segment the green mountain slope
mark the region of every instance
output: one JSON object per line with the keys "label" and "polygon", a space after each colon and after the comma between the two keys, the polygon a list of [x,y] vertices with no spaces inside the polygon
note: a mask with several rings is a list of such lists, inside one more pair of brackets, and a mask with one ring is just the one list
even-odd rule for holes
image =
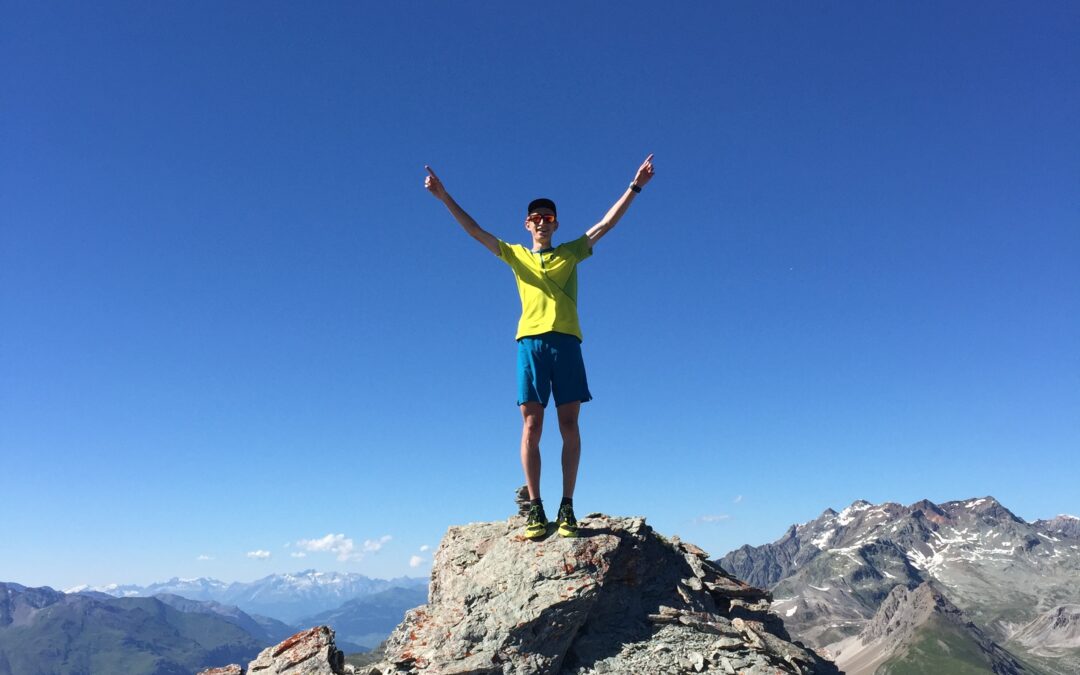
{"label": "green mountain slope", "polygon": [[[909,645],[884,663],[875,671],[875,675],[941,675],[947,673],[951,675],[987,675],[997,672],[992,658],[963,628],[944,620],[932,618],[918,628]],[[1005,672],[1032,672],[1028,670],[1014,671],[1010,669]]]}
{"label": "green mountain slope", "polygon": [[99,673],[123,673],[133,675],[188,675],[205,667],[235,662],[247,662],[266,646],[239,628],[216,616],[181,612],[153,598],[131,598],[104,600],[89,596],[56,594],[48,604],[35,606],[20,601],[20,591],[35,590],[0,584],[13,611],[9,612],[5,623],[0,623],[0,675],[87,675]]}

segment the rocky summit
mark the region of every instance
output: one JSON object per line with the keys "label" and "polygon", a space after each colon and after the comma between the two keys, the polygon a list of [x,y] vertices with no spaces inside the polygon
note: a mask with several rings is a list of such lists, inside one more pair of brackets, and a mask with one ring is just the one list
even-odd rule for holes
{"label": "rocky summit", "polygon": [[781,620],[770,612],[770,594],[733,578],[709,561],[706,553],[692,544],[660,536],[641,518],[622,518],[593,513],[580,520],[580,538],[566,540],[555,535],[533,542],[522,537],[525,519],[519,515],[502,522],[480,523],[450,528],[435,556],[427,605],[409,611],[387,641],[382,662],[358,671],[370,675],[474,675],[722,673],[752,675],[838,673],[834,665],[790,640]]}

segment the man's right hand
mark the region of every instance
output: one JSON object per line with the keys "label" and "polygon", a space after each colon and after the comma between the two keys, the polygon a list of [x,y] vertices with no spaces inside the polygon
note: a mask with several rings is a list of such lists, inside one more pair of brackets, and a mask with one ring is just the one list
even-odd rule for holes
{"label": "man's right hand", "polygon": [[427,190],[432,193],[435,197],[441,201],[445,199],[446,195],[446,191],[440,180],[431,168],[430,166],[424,165],[429,175],[425,179],[424,185]]}

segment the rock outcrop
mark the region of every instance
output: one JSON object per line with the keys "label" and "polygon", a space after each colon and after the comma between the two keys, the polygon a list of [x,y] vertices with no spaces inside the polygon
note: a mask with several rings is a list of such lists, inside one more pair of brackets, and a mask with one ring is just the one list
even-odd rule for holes
{"label": "rock outcrop", "polygon": [[410,611],[385,644],[384,662],[359,670],[366,675],[494,675],[666,673],[742,673],[746,675],[836,673],[835,666],[790,640],[780,619],[769,611],[770,594],[734,579],[708,560],[706,552],[676,538],[669,541],[654,532],[642,518],[618,518],[593,513],[580,520],[580,538],[531,541],[521,536],[525,518],[450,528],[435,556],[428,604]]}
{"label": "rock outcrop", "polygon": [[857,636],[849,637],[830,646],[829,650],[836,655],[836,665],[848,675],[871,675],[879,671],[890,672],[894,669],[906,672],[990,672],[1000,675],[1020,675],[1031,672],[1010,653],[994,642],[931,584],[923,583],[913,589],[896,586],[881,605],[874,617]]}
{"label": "rock outcrop", "polygon": [[1011,650],[1025,652],[1028,659],[1049,673],[1065,675],[1075,675],[1080,672],[1080,604],[1068,604],[1052,608],[1015,632],[1005,646]]}
{"label": "rock outcrop", "polygon": [[1036,654],[1053,656],[1062,651],[1080,650],[1080,604],[1072,604],[1054,607],[1023,627],[1011,639],[1030,648]]}
{"label": "rock outcrop", "polygon": [[344,656],[334,643],[334,632],[328,626],[318,626],[295,634],[277,645],[264,650],[244,669],[238,664],[201,671],[198,675],[299,675],[345,675],[352,672],[351,667],[347,668],[344,663]]}
{"label": "rock outcrop", "polygon": [[243,668],[238,664],[232,664],[227,666],[208,669],[200,672],[198,675],[243,675]]}

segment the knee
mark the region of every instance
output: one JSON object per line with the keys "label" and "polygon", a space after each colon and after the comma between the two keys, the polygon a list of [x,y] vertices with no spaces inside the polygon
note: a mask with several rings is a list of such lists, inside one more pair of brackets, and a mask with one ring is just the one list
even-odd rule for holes
{"label": "knee", "polygon": [[564,436],[575,436],[579,434],[578,420],[575,418],[560,418],[559,423],[560,432]]}
{"label": "knee", "polygon": [[531,415],[524,418],[523,423],[523,429],[526,434],[531,435],[538,435],[542,429],[542,417],[538,416],[531,416]]}

